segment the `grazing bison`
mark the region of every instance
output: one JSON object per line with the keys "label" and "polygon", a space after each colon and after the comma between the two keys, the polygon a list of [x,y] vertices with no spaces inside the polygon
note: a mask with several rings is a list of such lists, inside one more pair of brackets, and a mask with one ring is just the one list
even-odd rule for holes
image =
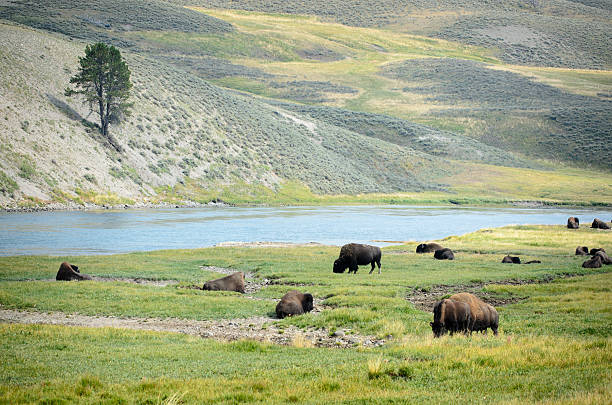
{"label": "grazing bison", "polygon": [[592,256],[597,254],[598,252],[603,251],[605,254],[605,250],[602,248],[592,248],[589,253]]}
{"label": "grazing bison", "polygon": [[203,290],[220,291],[233,291],[243,293],[245,293],[245,289],[244,272],[237,272],[222,278],[208,281],[203,285]]}
{"label": "grazing bison", "polygon": [[579,227],[579,219],[576,217],[569,217],[567,221],[567,228],[572,229],[578,229]]}
{"label": "grazing bison", "polygon": [[602,267],[602,257],[598,255],[596,255],[591,258],[585,261],[582,265],[583,268],[598,268]]}
{"label": "grazing bison", "polygon": [[539,260],[532,260],[525,263],[526,264],[534,264],[541,263],[541,261]]}
{"label": "grazing bison", "polygon": [[78,269],[78,266],[72,265],[67,262],[63,262],[60,266],[56,276],[56,280],[61,281],[84,280],[92,280],[92,277],[86,274],[81,274]]}
{"label": "grazing bison", "polygon": [[521,262],[519,257],[515,257],[507,255],[502,259],[502,263],[507,263],[520,264]]}
{"label": "grazing bison", "polygon": [[603,221],[599,219],[595,218],[593,221],[591,228],[606,229],[610,229],[610,226],[608,225]]}
{"label": "grazing bison", "polygon": [[276,311],[277,317],[281,319],[287,316],[291,316],[304,314],[306,312],[310,312],[313,308],[313,296],[308,293],[305,294],[293,289],[284,295],[276,306]]}
{"label": "grazing bison", "polygon": [[612,264],[612,260],[606,253],[602,248],[600,251],[596,252],[595,256],[593,257],[597,256],[601,257],[602,264],[608,265]]}
{"label": "grazing bison", "polygon": [[343,273],[348,267],[349,271],[349,275],[352,271],[355,275],[359,265],[371,264],[371,269],[369,273],[371,274],[375,268],[376,263],[378,267],[378,273],[381,274],[381,251],[379,247],[370,245],[350,243],[342,246],[340,253],[339,258],[334,261],[333,268],[333,273]]}
{"label": "grazing bison", "polygon": [[443,248],[443,249],[436,250],[434,253],[434,258],[440,260],[454,260],[454,255],[451,249],[447,248]]}
{"label": "grazing bison", "polygon": [[436,243],[426,243],[424,244],[419,244],[416,249],[416,253],[429,253],[434,252],[437,250],[443,249],[443,246],[440,245]]}
{"label": "grazing bison", "polygon": [[434,321],[430,323],[435,337],[439,337],[448,331],[452,336],[454,332],[460,331],[467,334],[472,320],[470,307],[467,303],[448,299],[444,299],[436,304],[433,309],[434,315]]}
{"label": "grazing bison", "polygon": [[588,247],[584,246],[579,246],[576,248],[575,255],[589,255],[589,251]]}
{"label": "grazing bison", "polygon": [[457,293],[448,298],[455,301],[463,302],[469,305],[472,319],[469,329],[470,332],[475,331],[482,331],[486,333],[487,328],[490,328],[496,336],[499,322],[499,317],[497,311],[490,305],[482,301],[477,297],[470,293]]}

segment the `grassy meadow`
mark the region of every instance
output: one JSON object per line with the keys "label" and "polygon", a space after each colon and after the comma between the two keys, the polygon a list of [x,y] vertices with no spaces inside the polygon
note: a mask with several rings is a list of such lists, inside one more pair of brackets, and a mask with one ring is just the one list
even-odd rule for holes
{"label": "grassy meadow", "polygon": [[[368,273],[367,265],[354,274],[332,274],[331,267],[339,248],[326,246],[258,248],[232,247],[147,252],[107,256],[83,256],[67,257],[21,256],[0,258],[0,309],[104,316],[196,320],[232,319],[265,316],[278,325],[385,338],[383,347],[319,348],[296,340],[290,347],[249,340],[226,342],[172,333],[48,325],[0,324],[0,403],[347,403],[466,402],[475,403],[604,403],[612,394],[612,280],[609,266],[594,270],[580,267],[585,258],[573,256],[576,245],[611,248],[611,232],[589,229],[569,230],[564,227],[531,225],[486,229],[461,236],[450,236],[438,242],[455,250],[456,261],[435,261],[431,254],[414,254],[417,242],[383,248],[382,275]],[[509,303],[497,307],[500,317],[500,335],[447,336],[434,340],[429,325],[433,315],[410,303],[411,296],[441,290],[438,299],[476,284],[476,293]],[[181,288],[221,276],[200,266],[215,266],[250,272],[255,282],[267,279],[272,282],[252,294],[213,292]],[[76,263],[84,273],[99,276],[179,281],[166,287],[95,281],[63,283],[51,281],[61,260]],[[281,320],[272,317],[277,299],[290,289],[312,293],[323,311]],[[542,264],[524,265],[501,264],[501,258],[507,254],[519,255],[523,261],[538,259]]]}

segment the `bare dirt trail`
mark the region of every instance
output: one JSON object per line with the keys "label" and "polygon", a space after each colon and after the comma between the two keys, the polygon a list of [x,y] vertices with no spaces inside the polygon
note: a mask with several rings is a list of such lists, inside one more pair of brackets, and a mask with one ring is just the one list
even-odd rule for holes
{"label": "bare dirt trail", "polygon": [[69,314],[58,312],[43,312],[14,310],[0,307],[0,323],[42,324],[87,327],[106,327],[163,332],[175,332],[219,340],[228,341],[247,339],[284,345],[299,344],[305,346],[346,348],[360,345],[366,347],[374,347],[382,345],[385,341],[374,337],[352,334],[348,331],[341,331],[331,334],[325,330],[308,330],[304,331],[292,326],[284,328],[274,325],[275,319],[261,316],[241,319],[203,321],[169,318],[165,319],[153,318],[122,318],[110,316],[91,316],[76,314]]}
{"label": "bare dirt trail", "polygon": [[435,285],[425,290],[418,288],[411,288],[406,299],[420,309],[431,313],[434,306],[440,299],[446,295],[453,294],[460,292],[468,292],[476,295],[484,301],[495,307],[503,306],[521,301],[530,298],[526,296],[504,297],[500,297],[494,294],[483,290],[487,285],[521,285],[549,283],[557,279],[584,276],[584,274],[570,273],[564,274],[548,275],[541,279],[533,280],[526,280],[512,279],[492,282],[474,283],[463,285]]}

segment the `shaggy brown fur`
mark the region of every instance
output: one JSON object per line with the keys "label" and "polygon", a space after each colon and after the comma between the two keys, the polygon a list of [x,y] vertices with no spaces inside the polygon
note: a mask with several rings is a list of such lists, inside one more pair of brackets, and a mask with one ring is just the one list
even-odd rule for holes
{"label": "shaggy brown fur", "polygon": [[606,229],[610,229],[610,226],[603,221],[599,219],[595,218],[593,221],[591,228]]}
{"label": "shaggy brown fur", "polygon": [[245,293],[245,289],[244,272],[237,272],[227,276],[219,279],[208,281],[203,285],[203,290],[222,291],[233,291],[243,293]]}
{"label": "shaggy brown fur", "polygon": [[471,312],[472,320],[469,330],[472,331],[483,331],[486,333],[487,328],[490,328],[496,336],[499,322],[499,317],[497,311],[490,305],[484,302],[474,295],[470,293],[459,293],[451,296],[450,299],[468,304]]}
{"label": "shaggy brown fur", "polygon": [[56,281],[89,280],[93,278],[86,274],[81,274],[78,269],[78,266],[72,265],[67,262],[63,262],[60,266],[56,276]]}
{"label": "shaggy brown fur", "polygon": [[521,262],[519,257],[515,257],[507,255],[502,259],[502,263],[507,263],[520,264]]}
{"label": "shaggy brown fur", "polygon": [[579,246],[576,248],[575,255],[587,255],[589,254],[589,250],[588,247],[584,246]]}
{"label": "shaggy brown fur", "polygon": [[375,268],[375,263],[378,267],[378,273],[381,274],[381,259],[382,253],[380,247],[362,244],[351,243],[342,246],[339,256],[339,258],[334,261],[333,268],[333,273],[343,273],[348,267],[349,271],[349,275],[352,271],[355,275],[359,265],[371,264],[370,275]]}
{"label": "shaggy brown fur", "polygon": [[425,243],[423,244],[419,244],[416,249],[416,253],[429,253],[434,252],[437,250],[443,249],[443,246],[440,245],[436,243]]}
{"label": "shaggy brown fur", "polygon": [[579,227],[579,219],[576,217],[569,217],[567,221],[567,228],[572,229],[578,229]]}
{"label": "shaggy brown fur", "polygon": [[434,315],[434,321],[430,323],[435,337],[439,337],[448,331],[452,336],[454,332],[462,331],[461,332],[467,333],[472,320],[470,308],[467,303],[452,300],[448,299],[444,299],[436,304],[433,309]]}
{"label": "shaggy brown fur", "polygon": [[591,258],[585,261],[582,265],[583,268],[598,268],[602,267],[602,260],[601,256],[597,255],[596,255]]}
{"label": "shaggy brown fur", "polygon": [[308,293],[305,294],[293,289],[284,295],[276,306],[276,311],[277,317],[281,319],[287,316],[291,316],[304,314],[306,312],[310,312],[313,308],[313,296]]}

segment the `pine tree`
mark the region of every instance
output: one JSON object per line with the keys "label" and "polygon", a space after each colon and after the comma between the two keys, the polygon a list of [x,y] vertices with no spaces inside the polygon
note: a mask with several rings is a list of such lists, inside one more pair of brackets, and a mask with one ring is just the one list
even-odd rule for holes
{"label": "pine tree", "polygon": [[75,89],[68,87],[65,91],[65,96],[83,95],[92,112],[98,112],[100,119],[100,132],[117,151],[122,150],[109,131],[109,123],[119,122],[121,117],[129,115],[132,104],[127,102],[132,86],[130,79],[130,71],[117,48],[99,42],[94,44],[87,45],[85,49],[85,57],[79,58],[79,72],[70,79],[70,83],[75,85]]}

